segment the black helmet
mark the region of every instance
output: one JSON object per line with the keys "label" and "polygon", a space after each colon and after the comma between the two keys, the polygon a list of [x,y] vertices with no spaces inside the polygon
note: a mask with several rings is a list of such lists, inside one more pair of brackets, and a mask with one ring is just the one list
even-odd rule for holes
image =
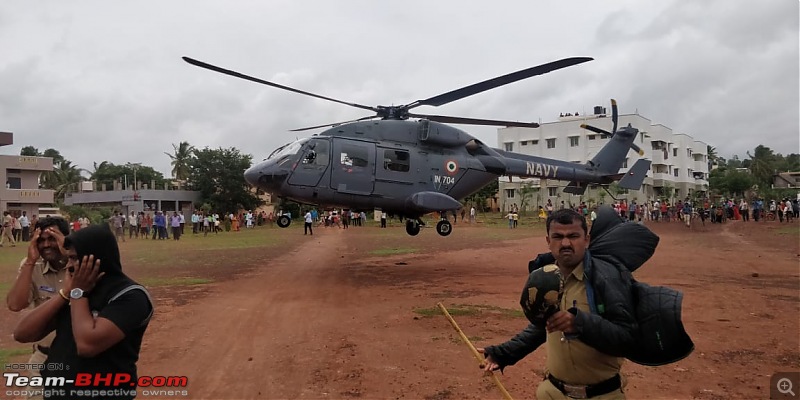
{"label": "black helmet", "polygon": [[559,310],[559,306],[563,285],[559,268],[553,264],[549,264],[535,270],[530,273],[524,289],[522,293],[520,301],[524,314],[531,323],[542,328],[550,316]]}

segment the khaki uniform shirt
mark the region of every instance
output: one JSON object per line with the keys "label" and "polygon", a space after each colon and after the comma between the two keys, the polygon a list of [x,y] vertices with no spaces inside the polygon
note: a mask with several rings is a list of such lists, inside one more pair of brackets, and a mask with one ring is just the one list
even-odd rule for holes
{"label": "khaki uniform shirt", "polygon": [[[35,308],[55,296],[59,296],[58,291],[63,288],[63,283],[66,272],[66,268],[57,270],[41,258],[33,265],[31,290],[28,298],[29,308]],[[52,332],[36,344],[43,346],[49,347],[56,333]],[[26,257],[20,264],[20,270],[27,259]]]}
{"label": "khaki uniform shirt", "polygon": [[[623,359],[607,355],[599,351],[577,339],[566,340],[562,342],[562,332],[558,331],[548,334],[546,339],[547,355],[546,365],[548,372],[558,379],[570,384],[581,385],[591,385],[607,380],[619,373]],[[582,262],[565,279],[562,299],[560,305],[560,309],[565,311],[573,306],[575,300],[579,312],[591,312],[588,302],[584,280],[584,267]]]}

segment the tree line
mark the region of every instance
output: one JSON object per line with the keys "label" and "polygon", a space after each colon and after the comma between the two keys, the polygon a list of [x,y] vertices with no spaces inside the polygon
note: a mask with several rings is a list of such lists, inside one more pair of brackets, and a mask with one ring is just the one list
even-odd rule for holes
{"label": "tree line", "polygon": [[763,145],[759,145],[751,152],[746,152],[747,158],[741,159],[735,154],[730,160],[718,156],[714,147],[708,146],[708,158],[710,174],[709,179],[709,195],[731,198],[736,197],[759,197],[767,199],[777,199],[796,196],[798,189],[772,189],[776,174],[783,172],[800,172],[800,154],[792,153],[785,156]]}
{"label": "tree line", "polygon": [[[67,193],[78,190],[80,182],[87,180],[112,188],[126,176],[132,184],[134,175],[138,181],[148,185],[155,182],[155,188],[161,188],[174,182],[183,187],[200,192],[201,202],[197,208],[226,212],[242,209],[253,209],[263,203],[244,180],[243,171],[252,165],[252,156],[240,152],[237,148],[198,149],[184,141],[173,145],[173,153],[165,153],[171,160],[171,180],[150,166],[138,164],[115,164],[109,161],[94,162],[92,170],[82,169],[60,154],[58,150],[50,148],[42,152],[32,146],[23,147],[20,154],[24,156],[40,156],[53,158],[54,171],[41,174],[40,188],[55,190],[55,201],[61,206]],[[787,190],[772,189],[774,177],[779,172],[800,171],[800,154],[793,153],[784,156],[763,145],[759,145],[742,160],[736,154],[729,160],[718,155],[715,147],[708,146],[708,159],[710,174],[707,194],[713,197],[730,197],[755,196],[767,198],[780,198],[796,194],[797,189]],[[495,180],[463,201],[474,204],[480,209],[484,208],[486,200],[497,195],[498,184]]]}
{"label": "tree line", "polygon": [[126,182],[135,187],[134,178],[149,188],[154,183],[153,189],[163,188],[175,182],[179,187],[200,192],[201,200],[197,207],[210,211],[221,212],[233,212],[240,209],[253,209],[264,203],[244,179],[243,172],[252,165],[252,156],[241,152],[235,148],[197,149],[185,141],[173,146],[173,153],[164,153],[171,159],[171,180],[150,166],[139,164],[115,164],[109,161],[94,162],[92,170],[80,168],[62,155],[58,150],[50,148],[42,152],[32,146],[22,147],[20,154],[24,156],[49,157],[53,159],[53,171],[43,172],[40,178],[40,188],[54,190],[54,197],[58,206],[62,206],[68,193],[77,192],[82,181],[95,181],[98,186],[104,185],[109,189],[114,188],[116,184]]}

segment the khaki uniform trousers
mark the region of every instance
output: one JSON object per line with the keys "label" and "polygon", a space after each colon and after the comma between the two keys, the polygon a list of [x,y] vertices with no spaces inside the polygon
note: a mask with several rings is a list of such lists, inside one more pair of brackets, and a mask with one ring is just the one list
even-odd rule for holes
{"label": "khaki uniform trousers", "polygon": [[[546,379],[537,386],[536,397],[539,400],[571,400],[571,398],[562,393],[559,389],[554,386],[549,380]],[[626,384],[624,377],[622,380],[622,388],[616,390],[605,394],[593,397],[590,399],[603,400],[624,400],[625,396],[622,390]]]}

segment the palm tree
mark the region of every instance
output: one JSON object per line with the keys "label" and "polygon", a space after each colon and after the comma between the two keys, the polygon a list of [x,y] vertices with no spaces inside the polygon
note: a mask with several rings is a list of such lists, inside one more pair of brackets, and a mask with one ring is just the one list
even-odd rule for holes
{"label": "palm tree", "polygon": [[62,159],[50,174],[47,180],[42,186],[46,189],[55,190],[54,197],[57,203],[62,203],[67,193],[69,193],[71,189],[76,189],[80,182],[84,180],[81,174],[81,169],[71,163],[71,161]]}
{"label": "palm tree", "polygon": [[716,148],[711,146],[712,145],[707,145],[707,152],[708,170],[710,171],[712,170],[712,166],[717,165],[719,161],[719,157],[716,151]]}
{"label": "palm tree", "polygon": [[747,154],[750,158],[749,168],[753,176],[757,179],[758,183],[769,187],[772,183],[775,170],[774,166],[775,162],[775,156],[773,151],[768,147],[759,144],[754,150],[752,156],[748,150]]}
{"label": "palm tree", "polygon": [[190,172],[189,161],[193,155],[194,147],[187,142],[183,141],[178,144],[179,145],[172,144],[175,154],[165,153],[171,160],[171,165],[173,166],[172,173],[173,176],[180,184],[184,182],[188,179]]}

